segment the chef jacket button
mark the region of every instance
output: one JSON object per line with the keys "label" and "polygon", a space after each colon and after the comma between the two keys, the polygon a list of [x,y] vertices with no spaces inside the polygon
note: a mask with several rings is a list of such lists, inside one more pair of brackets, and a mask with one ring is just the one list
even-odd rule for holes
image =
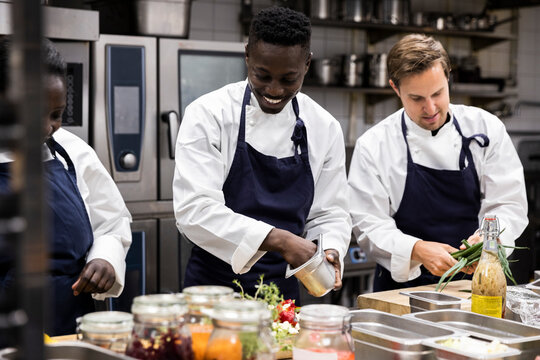
{"label": "chef jacket button", "polygon": [[255,122],[253,121],[249,121],[249,125],[252,126],[254,126]]}

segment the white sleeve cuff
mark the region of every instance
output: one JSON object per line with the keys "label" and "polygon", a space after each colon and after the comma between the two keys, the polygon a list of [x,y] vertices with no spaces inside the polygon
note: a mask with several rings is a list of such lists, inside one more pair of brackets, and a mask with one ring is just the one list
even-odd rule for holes
{"label": "white sleeve cuff", "polygon": [[234,273],[241,274],[248,272],[253,265],[267,252],[263,251],[260,251],[259,248],[268,234],[274,227],[261,221],[257,221],[258,226],[250,227],[249,229],[233,254],[231,260],[232,269]]}
{"label": "white sleeve cuff", "polygon": [[404,235],[400,245],[396,251],[392,253],[390,267],[393,280],[397,282],[405,282],[417,278],[421,273],[420,267],[421,263],[416,261],[412,261],[411,258],[412,250],[416,242],[421,240],[415,237],[407,235]]}
{"label": "white sleeve cuff", "polygon": [[97,258],[105,260],[111,264],[115,272],[116,279],[114,284],[108,292],[97,294],[92,294],[93,298],[97,300],[102,300],[107,297],[118,297],[122,292],[124,284],[126,265],[125,261],[126,251],[123,246],[121,241],[114,236],[109,235],[105,235],[94,239],[94,242],[87,256],[87,262]]}

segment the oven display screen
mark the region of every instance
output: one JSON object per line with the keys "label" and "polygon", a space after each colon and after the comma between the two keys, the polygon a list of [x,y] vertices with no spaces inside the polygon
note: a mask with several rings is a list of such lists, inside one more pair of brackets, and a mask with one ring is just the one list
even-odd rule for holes
{"label": "oven display screen", "polygon": [[114,86],[114,134],[140,134],[140,115],[139,111],[140,107],[140,88],[137,86]]}

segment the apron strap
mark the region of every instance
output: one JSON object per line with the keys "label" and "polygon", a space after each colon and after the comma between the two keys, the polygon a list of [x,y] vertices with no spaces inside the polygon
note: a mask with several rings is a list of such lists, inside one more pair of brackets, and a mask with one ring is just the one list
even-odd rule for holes
{"label": "apron strap", "polygon": [[402,133],[405,141],[407,150],[407,154],[408,164],[412,164],[413,163],[412,156],[410,152],[410,150],[407,138],[407,126],[406,128],[404,113],[405,115],[405,110],[403,110],[401,120]]}
{"label": "apron strap", "polygon": [[245,127],[246,109],[245,111],[246,105],[250,104],[251,91],[250,86],[251,85],[247,84],[245,90],[242,105],[240,121],[239,129],[238,142],[241,143],[245,142]]}
{"label": "apron strap", "polygon": [[[465,159],[467,158],[469,164],[472,160],[472,154],[470,150],[470,143],[474,140],[482,148],[489,146],[490,142],[489,138],[484,134],[478,133],[480,134],[475,134],[469,137],[466,137],[463,135],[458,122],[454,116],[453,122],[456,128],[461,136],[463,140],[462,151],[461,149],[459,163],[460,169],[465,169]],[[478,140],[481,139],[482,141]]]}
{"label": "apron strap", "polygon": [[73,176],[76,178],[76,174],[73,162],[65,150],[60,144],[55,141],[53,137],[49,137],[46,142],[46,143],[54,157],[57,158],[57,157],[56,153],[60,154],[65,161],[68,166],[68,172]]}
{"label": "apron strap", "polygon": [[303,121],[299,115],[299,108],[296,96],[292,100],[292,105],[295,115],[296,119],[296,123],[291,138],[295,146],[295,156],[298,160],[299,153],[298,152],[298,146],[302,154],[307,154],[307,131],[305,125]]}

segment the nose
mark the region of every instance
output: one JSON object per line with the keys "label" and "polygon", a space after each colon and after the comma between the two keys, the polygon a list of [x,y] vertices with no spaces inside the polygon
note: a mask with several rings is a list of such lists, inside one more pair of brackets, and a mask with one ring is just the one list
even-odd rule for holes
{"label": "nose", "polygon": [[436,105],[434,100],[428,97],[424,105],[424,112],[430,115],[433,115],[436,111],[437,106]]}
{"label": "nose", "polygon": [[284,89],[277,80],[273,80],[267,85],[266,90],[267,95],[276,98],[282,97],[282,94],[283,96],[285,90]]}

